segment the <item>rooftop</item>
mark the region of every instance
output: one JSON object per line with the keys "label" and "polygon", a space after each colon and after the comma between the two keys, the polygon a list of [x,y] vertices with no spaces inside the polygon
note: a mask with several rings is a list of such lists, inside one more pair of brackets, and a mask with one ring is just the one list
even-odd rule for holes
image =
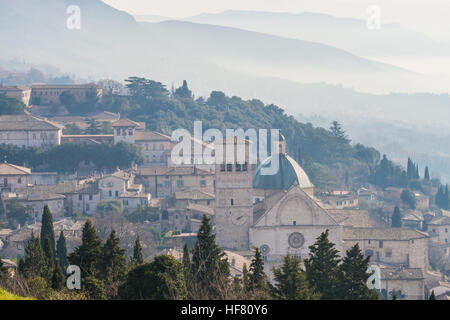
{"label": "rooftop", "polygon": [[209,193],[195,189],[196,190],[183,191],[179,191],[175,192],[175,199],[180,200],[214,200],[215,198],[214,194]]}
{"label": "rooftop", "polygon": [[24,167],[16,165],[11,164],[6,162],[4,162],[0,164],[0,175],[26,175],[31,174],[31,169]]}
{"label": "rooftop", "polygon": [[42,130],[59,130],[63,128],[63,126],[57,123],[50,121],[46,119],[42,119],[28,114],[22,115],[6,115],[0,116],[0,131],[19,131]]}
{"label": "rooftop", "polygon": [[344,227],[343,234],[343,239],[348,241],[349,240],[379,240],[406,241],[416,239],[429,238],[428,234],[417,230],[405,228],[366,228],[348,227]]}

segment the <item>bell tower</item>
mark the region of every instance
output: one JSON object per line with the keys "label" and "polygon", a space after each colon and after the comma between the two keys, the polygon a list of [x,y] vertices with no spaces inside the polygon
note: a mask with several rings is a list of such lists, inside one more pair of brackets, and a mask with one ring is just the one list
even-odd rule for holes
{"label": "bell tower", "polygon": [[112,124],[113,129],[114,133],[114,144],[118,144],[117,143],[122,141],[134,144],[135,142],[135,131],[139,124],[133,121],[126,119],[120,119]]}
{"label": "bell tower", "polygon": [[215,212],[216,236],[217,244],[224,249],[241,250],[249,250],[249,227],[253,225],[253,205],[252,182],[253,178],[252,169],[250,158],[251,154],[251,141],[234,137],[230,137],[216,143],[215,151],[216,155],[215,180],[216,186]]}

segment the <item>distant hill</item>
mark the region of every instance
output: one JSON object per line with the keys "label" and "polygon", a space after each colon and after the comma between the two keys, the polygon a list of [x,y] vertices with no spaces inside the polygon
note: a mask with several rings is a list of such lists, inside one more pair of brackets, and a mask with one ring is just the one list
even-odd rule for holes
{"label": "distant hill", "polygon": [[421,56],[427,55],[444,56],[450,52],[450,48],[446,47],[425,35],[408,29],[398,24],[382,24],[379,30],[369,30],[364,19],[345,18],[319,13],[308,12],[294,13],[247,11],[231,10],[213,14],[205,13],[183,19],[187,21],[232,27],[298,39],[318,42],[346,50],[362,56],[414,55]]}

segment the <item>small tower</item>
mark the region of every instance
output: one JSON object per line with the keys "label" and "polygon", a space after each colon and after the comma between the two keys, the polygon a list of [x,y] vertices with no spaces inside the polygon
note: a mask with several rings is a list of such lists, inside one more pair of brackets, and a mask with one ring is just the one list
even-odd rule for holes
{"label": "small tower", "polygon": [[120,119],[112,124],[112,125],[114,132],[114,144],[116,144],[121,141],[135,144],[135,131],[139,124],[133,121],[126,119]]}
{"label": "small tower", "polygon": [[[223,150],[222,154],[223,160],[221,164],[216,161],[215,176],[216,189],[215,210],[216,240],[218,245],[223,248],[235,250],[249,250],[249,227],[253,225],[253,215],[252,168],[250,159],[251,143],[249,140],[240,139],[236,137],[230,137],[216,144],[216,158],[221,157],[219,150]],[[237,154],[242,152],[245,149],[245,155],[243,163],[238,163],[241,162]],[[234,155],[227,155],[227,148],[229,151],[234,150]]]}

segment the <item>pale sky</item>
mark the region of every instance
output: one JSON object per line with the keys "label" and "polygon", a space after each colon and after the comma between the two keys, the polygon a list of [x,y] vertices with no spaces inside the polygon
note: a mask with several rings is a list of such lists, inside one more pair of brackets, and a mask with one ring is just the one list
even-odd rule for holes
{"label": "pale sky", "polygon": [[148,14],[166,16],[173,18],[182,18],[206,12],[215,13],[227,10],[248,10],[282,12],[290,12],[294,13],[308,11],[326,13],[341,17],[351,17],[363,19],[367,17],[367,9],[369,5],[377,5],[381,8],[382,23],[398,22],[410,28],[427,34],[436,38],[450,41],[450,1],[446,0],[188,0],[102,0],[118,9],[126,11],[134,15],[143,15]]}

